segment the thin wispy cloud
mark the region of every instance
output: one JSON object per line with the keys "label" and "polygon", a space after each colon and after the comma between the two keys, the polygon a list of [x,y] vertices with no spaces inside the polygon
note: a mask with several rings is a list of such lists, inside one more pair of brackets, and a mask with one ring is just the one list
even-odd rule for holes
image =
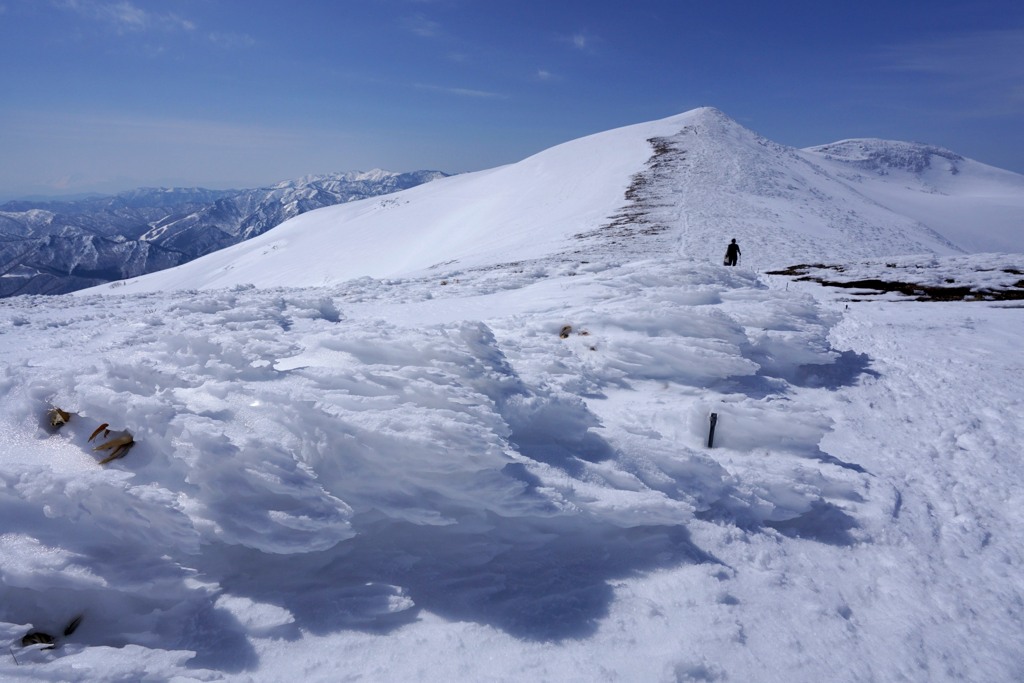
{"label": "thin wispy cloud", "polygon": [[997,110],[1009,107],[1019,112],[1024,108],[1024,29],[1008,29],[970,33],[893,46],[882,51],[880,55],[883,70],[894,73],[914,74],[927,78],[920,86],[935,88],[973,100],[962,104],[969,106],[988,106]]}
{"label": "thin wispy cloud", "polygon": [[106,2],[99,0],[57,0],[56,6],[76,13],[85,18],[99,22],[112,28],[120,34],[154,30],[167,31],[193,31],[196,27],[193,22],[172,13],[159,13],[146,10],[127,0],[120,0],[113,2]]}
{"label": "thin wispy cloud", "polygon": [[[212,45],[225,50],[232,50],[250,48],[256,44],[256,40],[249,34],[231,31],[213,31],[200,33],[195,22],[176,14],[151,11],[129,0],[53,0],[54,5],[124,36],[133,35],[166,35],[186,33],[200,39],[204,39]],[[143,48],[146,53],[155,56],[168,52],[168,47],[157,42],[148,44]]]}
{"label": "thin wispy cloud", "polygon": [[585,30],[580,30],[570,35],[562,36],[561,40],[577,50],[584,52],[592,52],[599,41],[597,37],[589,31]]}
{"label": "thin wispy cloud", "polygon": [[212,32],[207,35],[208,40],[216,46],[225,49],[240,49],[252,47],[256,44],[256,40],[252,37],[246,34],[230,32]]}
{"label": "thin wispy cloud", "polygon": [[475,89],[441,86],[420,83],[415,86],[417,89],[464,97],[484,99],[508,99],[508,95],[494,92]]}
{"label": "thin wispy cloud", "polygon": [[896,70],[923,72],[957,77],[1004,76],[1024,77],[1024,30],[997,30],[960,35],[892,47],[883,52],[890,68]]}
{"label": "thin wispy cloud", "polygon": [[442,30],[441,25],[437,22],[429,19],[423,15],[419,14],[414,16],[406,17],[403,22],[405,29],[416,35],[427,38],[431,38],[439,36]]}

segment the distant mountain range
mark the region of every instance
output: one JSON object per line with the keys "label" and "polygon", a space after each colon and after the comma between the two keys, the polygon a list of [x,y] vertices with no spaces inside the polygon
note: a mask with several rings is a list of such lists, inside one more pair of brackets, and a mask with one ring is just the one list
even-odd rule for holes
{"label": "distant mountain range", "polygon": [[261,234],[287,220],[311,210],[407,189],[448,175],[438,171],[391,172],[378,170],[366,172],[348,172],[304,177],[265,188],[238,190],[210,190],[199,188],[142,188],[110,196],[92,197],[70,201],[13,201],[0,205],[0,297],[28,294],[59,294],[170,268]]}

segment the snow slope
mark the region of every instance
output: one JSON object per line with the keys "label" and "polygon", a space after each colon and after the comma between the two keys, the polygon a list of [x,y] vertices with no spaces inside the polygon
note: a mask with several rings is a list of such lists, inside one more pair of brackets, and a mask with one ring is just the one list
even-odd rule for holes
{"label": "snow slope", "polygon": [[171,288],[220,287],[257,282],[262,286],[335,284],[358,276],[389,277],[455,263],[469,268],[556,254],[572,235],[597,225],[621,203],[631,175],[651,154],[647,136],[671,133],[687,119],[685,115],[656,123],[628,128],[567,143],[510,166],[442,179],[392,196],[353,203],[343,210],[309,212],[239,246],[213,254],[193,268],[127,282],[130,291],[159,291]]}
{"label": "snow slope", "polygon": [[[330,251],[331,239],[305,234],[331,222],[298,217],[263,251],[238,248],[235,268],[190,271],[191,290],[147,277],[115,289],[60,297],[17,297],[0,302],[0,628],[7,644],[0,679],[19,681],[171,680],[180,681],[372,680],[607,681],[1017,681],[1024,677],[1024,497],[1020,308],[991,303],[857,302],[808,283],[702,262],[689,251],[711,215],[664,199],[701,197],[729,174],[687,183],[713,148],[692,141],[722,125],[749,160],[763,144],[713,111],[698,111],[665,124],[663,140],[647,146],[649,127],[607,134],[636,156],[612,160],[619,194],[583,219],[558,203],[558,175],[538,184],[567,224],[545,235],[514,214],[499,233],[469,227],[442,247],[377,222],[403,260],[393,265],[370,233],[351,251]],[[988,282],[989,255],[922,258],[916,277]],[[807,224],[778,230],[793,252],[860,234],[853,219],[819,235]],[[465,191],[467,205],[488,213],[471,188],[492,181],[505,189],[490,210],[515,205],[509,185],[493,180],[516,166],[431,184]],[[126,456],[101,467],[91,435],[102,422],[136,441]],[[437,195],[418,188],[399,196],[435,227],[450,213]],[[225,283],[241,271],[271,280],[290,267],[292,278],[339,281],[295,287]],[[779,177],[767,173],[738,203],[766,209]],[[65,426],[51,428],[47,415],[54,405],[71,414]],[[1024,269],[1018,254],[997,261],[1005,276]],[[518,181],[527,185],[547,162],[538,154]],[[930,233],[893,218],[909,230],[908,245],[931,240]],[[54,650],[22,639],[40,631],[56,638]],[[371,201],[351,210],[373,217],[389,210]],[[803,152],[785,151],[797,169],[813,168]],[[717,415],[714,447],[707,445],[710,414]],[[689,139],[685,160],[670,149]]]}
{"label": "snow slope", "polygon": [[[249,283],[261,286],[315,286],[336,284],[358,277],[395,277],[432,271],[445,278],[461,271],[544,257],[577,258],[579,253],[616,254],[635,248],[634,231],[680,244],[679,254],[689,262],[716,264],[733,236],[743,245],[746,265],[760,269],[828,258],[864,258],[898,254],[1018,251],[1024,244],[1024,177],[961,159],[955,172],[939,169],[926,180],[906,188],[908,171],[886,175],[870,174],[838,154],[795,150],[765,140],[714,109],[703,108],[655,122],[626,127],[565,143],[510,166],[443,179],[394,195],[309,212],[243,244],[213,254],[194,264],[113,285],[135,291],[227,287]],[[641,251],[658,248],[645,239]]]}
{"label": "snow slope", "polygon": [[851,183],[867,196],[883,205],[898,207],[900,212],[929,226],[967,252],[1016,252],[1024,248],[1024,233],[1021,229],[1020,198],[1024,190],[1024,176],[986,165],[934,146],[869,139],[843,141],[806,150],[820,158],[814,160],[832,167],[837,176]]}

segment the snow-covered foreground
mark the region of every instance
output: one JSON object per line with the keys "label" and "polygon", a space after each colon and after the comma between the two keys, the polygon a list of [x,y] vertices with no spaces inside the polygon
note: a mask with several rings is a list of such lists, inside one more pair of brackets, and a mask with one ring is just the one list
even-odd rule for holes
{"label": "snow-covered foreground", "polygon": [[[1021,309],[988,303],[849,302],[786,278],[653,256],[642,261],[533,261],[498,270],[467,271],[456,279],[357,280],[331,287],[17,299],[0,301],[0,633],[11,647],[0,660],[4,680],[274,680],[823,681],[1016,681],[1024,678],[1024,503]],[[88,437],[101,422],[135,436],[126,456],[101,467]],[[30,630],[55,635],[57,648],[20,644]],[[73,414],[65,426],[52,430],[46,416],[53,405]],[[964,280],[986,260],[960,258]],[[710,413],[718,414],[714,447],[707,448]],[[78,614],[83,621],[66,639],[59,633]]]}
{"label": "snow-covered foreground", "polygon": [[[801,152],[769,142],[711,109],[569,142],[508,167],[441,180],[392,196],[304,214],[255,239],[177,268],[75,296],[0,300],[0,634],[10,646],[0,662],[2,680],[466,681],[1024,681],[1024,539],[1021,308],[998,302],[845,301],[844,295],[763,271],[804,262],[831,279],[912,278],[923,284],[1019,289],[1020,254],[973,255],[1020,248],[1024,178],[921,145],[857,140]],[[730,236],[744,247],[740,269],[718,266]],[[123,458],[99,464],[119,451],[95,447],[135,440]],[[62,427],[49,424],[55,407],[69,415]]]}

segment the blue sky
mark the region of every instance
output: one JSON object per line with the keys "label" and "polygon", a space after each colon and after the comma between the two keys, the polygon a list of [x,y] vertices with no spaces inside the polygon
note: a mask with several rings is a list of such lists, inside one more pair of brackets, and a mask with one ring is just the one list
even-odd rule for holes
{"label": "blue sky", "polygon": [[295,0],[0,0],[0,197],[121,190],[144,185],[259,186],[312,173],[361,169],[470,171],[513,162],[566,140],[707,105],[718,107],[740,123],[778,142],[800,147],[858,136],[930,142],[993,165],[1024,173],[1024,4],[1016,0],[933,0],[926,5],[904,0],[811,1],[681,0]]}

